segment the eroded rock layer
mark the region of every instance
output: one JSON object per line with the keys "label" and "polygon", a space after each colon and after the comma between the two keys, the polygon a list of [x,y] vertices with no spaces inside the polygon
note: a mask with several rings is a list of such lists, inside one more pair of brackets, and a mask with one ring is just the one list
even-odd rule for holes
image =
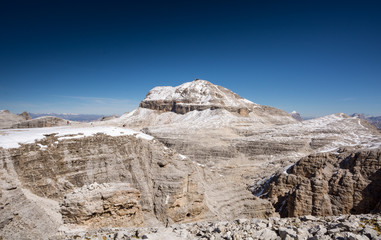
{"label": "eroded rock layer", "polygon": [[43,116],[45,117],[41,117],[33,119],[27,119],[26,121],[22,121],[18,123],[13,124],[11,127],[12,128],[38,128],[45,127],[62,126],[67,124],[67,121],[57,117],[49,116]]}
{"label": "eroded rock layer", "polygon": [[[65,223],[72,223],[90,226],[125,226],[129,224],[136,226],[145,225],[169,224],[174,222],[195,221],[202,218],[209,213],[205,201],[203,183],[198,173],[195,164],[182,158],[175,152],[166,148],[159,142],[142,139],[132,136],[111,137],[104,134],[98,134],[91,137],[58,139],[54,133],[33,144],[25,144],[18,148],[8,149],[0,149],[0,164],[3,178],[7,179],[3,186],[10,185],[7,189],[2,189],[0,205],[8,208],[0,208],[0,215],[14,214],[18,211],[17,207],[19,203],[12,201],[9,194],[15,189],[27,189],[33,195],[40,198],[46,198],[61,204],[61,211]],[[112,187],[89,191],[85,194],[81,194],[85,185],[95,184],[105,184]],[[0,229],[0,233],[11,232],[14,227],[11,222],[5,222]],[[29,211],[29,217],[36,213],[32,207]],[[129,188],[122,184],[129,184]]]}
{"label": "eroded rock layer", "polygon": [[335,153],[322,153],[310,155],[303,158],[286,171],[275,176],[270,179],[264,184],[256,188],[254,194],[261,195],[261,198],[270,199],[276,208],[283,217],[289,217],[307,215],[325,216],[330,215],[367,213],[380,211],[381,193],[381,149],[355,151],[344,151],[339,154]]}
{"label": "eroded rock layer", "polygon": [[61,205],[60,211],[63,217],[64,223],[84,225],[90,225],[93,227],[103,227],[110,226],[119,227],[142,226],[144,222],[142,210],[140,204],[140,191],[125,183],[107,183],[101,184],[93,183],[93,184],[82,186],[84,187],[74,189],[74,191],[65,195]]}

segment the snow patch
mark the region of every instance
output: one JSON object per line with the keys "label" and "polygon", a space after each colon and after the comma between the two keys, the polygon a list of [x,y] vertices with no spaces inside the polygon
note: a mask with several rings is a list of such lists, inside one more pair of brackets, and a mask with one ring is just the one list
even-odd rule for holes
{"label": "snow patch", "polygon": [[283,172],[283,175],[284,173],[287,177],[288,175],[287,170],[293,166],[293,164],[289,164],[291,165],[286,166]]}
{"label": "snow patch", "polygon": [[36,141],[44,139],[46,135],[54,134],[58,137],[58,141],[70,139],[76,139],[96,135],[94,134],[102,133],[111,136],[118,136],[133,135],[137,138],[148,140],[152,140],[154,138],[152,136],[139,132],[129,129],[122,128],[109,126],[87,127],[78,127],[62,126],[60,127],[41,128],[19,129],[12,129],[0,130],[0,147],[7,148],[15,148],[19,147],[19,144],[24,144],[33,143]]}
{"label": "snow patch", "polygon": [[[256,104],[246,99],[240,97],[236,94],[227,89],[213,84],[205,80],[197,80],[192,82],[187,82],[183,84],[176,87],[166,86],[155,87],[149,92],[144,101],[172,101],[187,102],[184,100],[192,100],[191,104],[208,105],[222,105],[230,107],[246,107],[251,106]],[[180,103],[185,105],[188,103]]]}

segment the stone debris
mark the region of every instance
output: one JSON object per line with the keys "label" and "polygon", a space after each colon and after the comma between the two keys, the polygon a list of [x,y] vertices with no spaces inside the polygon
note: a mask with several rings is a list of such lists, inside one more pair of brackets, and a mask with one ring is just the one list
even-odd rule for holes
{"label": "stone debris", "polygon": [[229,240],[284,240],[293,239],[314,240],[327,239],[362,240],[381,239],[381,215],[364,214],[362,215],[348,215],[324,217],[275,218],[263,219],[238,219],[234,221],[226,222],[202,222],[186,224],[178,224],[172,225],[166,228],[162,227],[154,228],[105,228],[92,231],[79,231],[69,234],[61,232],[52,239],[118,239],[122,240],[141,239],[190,239]]}

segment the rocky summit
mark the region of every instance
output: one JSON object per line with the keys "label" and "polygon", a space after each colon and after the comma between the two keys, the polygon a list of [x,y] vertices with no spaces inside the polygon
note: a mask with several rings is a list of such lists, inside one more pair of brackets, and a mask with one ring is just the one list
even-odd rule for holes
{"label": "rocky summit", "polygon": [[301,122],[285,111],[249,101],[227,89],[204,80],[195,80],[176,87],[154,87],[136,109],[119,117],[88,123],[75,123],[68,125],[58,120],[37,121],[21,119],[13,123],[22,129],[0,129],[0,236],[4,239],[211,239],[380,239],[380,171],[381,133],[365,120],[339,113]]}

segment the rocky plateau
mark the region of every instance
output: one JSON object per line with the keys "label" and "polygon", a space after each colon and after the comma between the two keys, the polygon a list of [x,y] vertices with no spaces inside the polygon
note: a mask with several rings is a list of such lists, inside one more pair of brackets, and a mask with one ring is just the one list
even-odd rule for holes
{"label": "rocky plateau", "polygon": [[[340,113],[306,121],[299,121],[285,111],[251,102],[224,88],[203,80],[196,80],[176,87],[156,87],[149,92],[137,109],[120,117],[89,123],[78,123],[68,126],[52,119],[41,124],[32,120],[21,120],[14,125],[22,128],[0,130],[0,235],[3,239],[130,239],[135,238],[164,239],[379,239],[380,181],[381,133],[365,120]],[[304,217],[311,215],[323,217]]]}

